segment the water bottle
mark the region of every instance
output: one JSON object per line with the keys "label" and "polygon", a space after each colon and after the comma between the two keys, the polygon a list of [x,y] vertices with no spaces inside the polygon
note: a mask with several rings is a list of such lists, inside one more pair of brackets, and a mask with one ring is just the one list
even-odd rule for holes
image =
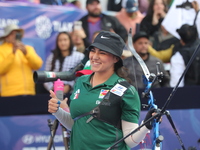
{"label": "water bottle", "polygon": [[58,80],[54,82],[54,92],[59,100],[63,100],[64,94],[64,85],[63,81],[60,80],[60,79],[56,79]]}

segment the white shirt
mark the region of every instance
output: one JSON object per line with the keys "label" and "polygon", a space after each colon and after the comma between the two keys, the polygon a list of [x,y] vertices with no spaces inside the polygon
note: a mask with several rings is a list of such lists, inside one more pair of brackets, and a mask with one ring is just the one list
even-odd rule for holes
{"label": "white shirt", "polygon": [[[68,56],[65,57],[63,64],[62,71],[68,71],[73,68],[80,63],[83,58],[84,58],[84,54],[76,51],[72,51],[72,54]],[[51,69],[51,65],[53,58],[53,53],[51,53],[47,58],[45,66],[45,71],[50,71]],[[53,89],[53,82],[46,82],[45,84],[44,82],[44,87],[49,91],[51,89]],[[57,59],[55,63],[55,67],[53,71],[53,72],[57,72],[59,71],[60,63]],[[63,81],[65,85],[66,84],[67,84],[71,86],[72,88],[74,84],[74,81]]]}
{"label": "white shirt", "polygon": [[[171,57],[170,64],[171,62],[170,73],[170,85],[171,87],[175,87],[177,84],[181,76],[185,69],[185,65],[182,55],[178,52],[177,52]],[[180,83],[178,87],[183,87],[184,85],[184,76]]]}
{"label": "white shirt", "polygon": [[[168,32],[169,32],[176,37],[180,39],[180,37],[176,31],[176,29],[178,29],[184,24],[186,24],[193,25],[195,16],[196,14],[195,10],[192,8],[188,10],[183,8],[176,8],[176,6],[182,4],[184,2],[186,2],[186,0],[174,0],[171,7],[170,8],[163,21],[162,24]],[[197,17],[196,23],[198,32],[199,34],[199,39],[200,37],[200,25],[199,27],[200,21],[200,12]],[[200,0],[196,0],[198,3],[200,6]],[[189,0],[189,2],[192,2],[194,0]]]}

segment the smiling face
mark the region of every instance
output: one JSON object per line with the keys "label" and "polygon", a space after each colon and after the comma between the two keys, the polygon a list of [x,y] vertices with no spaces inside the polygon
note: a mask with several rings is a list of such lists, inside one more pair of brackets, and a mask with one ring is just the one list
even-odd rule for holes
{"label": "smiling face", "polygon": [[95,47],[90,50],[90,52],[89,57],[91,65],[91,69],[93,72],[102,73],[111,73],[111,75],[114,71],[114,64],[120,59],[115,56],[111,54],[101,50]]}
{"label": "smiling face", "polygon": [[64,51],[69,50],[70,44],[70,40],[68,35],[64,33],[61,33],[58,38],[58,46],[61,51]]}
{"label": "smiling face", "polygon": [[165,6],[163,2],[163,0],[155,0],[154,3],[153,8],[154,12],[157,11],[157,12],[161,12],[165,10]]}

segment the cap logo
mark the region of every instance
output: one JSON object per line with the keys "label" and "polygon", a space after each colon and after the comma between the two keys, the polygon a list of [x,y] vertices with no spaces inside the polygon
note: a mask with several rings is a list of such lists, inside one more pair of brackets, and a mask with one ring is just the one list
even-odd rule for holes
{"label": "cap logo", "polygon": [[108,37],[104,37],[102,34],[101,38],[106,39],[110,39]]}

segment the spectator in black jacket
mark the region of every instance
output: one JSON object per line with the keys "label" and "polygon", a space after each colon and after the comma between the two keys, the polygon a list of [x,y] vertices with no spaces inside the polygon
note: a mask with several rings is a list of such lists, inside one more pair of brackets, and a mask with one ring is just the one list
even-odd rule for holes
{"label": "spectator in black jacket", "polygon": [[[192,25],[192,26],[187,24],[183,24],[180,29],[177,29],[177,31],[181,39],[180,38],[180,43],[175,45],[173,49],[173,54],[170,61],[171,62],[170,75],[171,75],[170,86],[173,87],[175,86],[179,79],[185,69],[185,68],[192,56],[194,52],[200,43],[200,39],[198,38],[198,34],[196,26]],[[180,82],[179,87],[195,85],[200,85],[200,52],[198,51],[195,56],[196,56],[193,61],[186,74],[182,81]]]}
{"label": "spectator in black jacket", "polygon": [[149,4],[149,7],[146,15],[143,19],[140,25],[140,30],[145,32],[150,36],[152,36],[155,32],[159,30],[162,22],[167,12],[167,6],[164,0],[151,0]]}
{"label": "spectator in black jacket", "polygon": [[102,13],[101,8],[100,1],[98,0],[87,0],[86,3],[86,8],[88,12],[88,14],[80,19],[81,22],[82,20],[82,26],[86,34],[86,36],[91,43],[92,41],[92,37],[94,32],[102,30],[114,32],[121,36],[121,37],[125,42],[127,38],[127,32],[123,25],[121,25],[117,19],[112,16],[109,16]]}

